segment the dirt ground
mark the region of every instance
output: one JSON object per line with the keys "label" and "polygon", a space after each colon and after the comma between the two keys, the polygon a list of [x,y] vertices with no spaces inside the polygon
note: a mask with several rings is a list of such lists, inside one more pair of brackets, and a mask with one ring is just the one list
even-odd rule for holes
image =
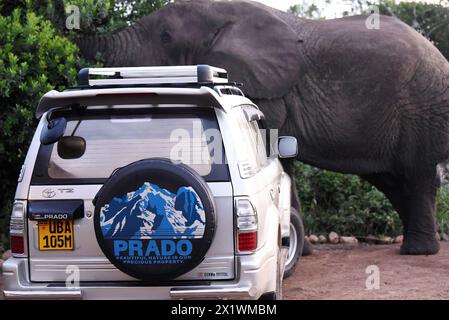
{"label": "dirt ground", "polygon": [[[439,255],[429,256],[399,256],[399,245],[360,245],[350,248],[334,245],[323,245],[315,246],[314,255],[303,257],[294,274],[284,281],[284,299],[297,299],[301,300],[318,299],[449,299],[449,242],[441,242],[441,249]],[[371,275],[366,273],[366,268],[372,264],[378,267],[380,278],[379,289],[366,290],[366,280]]]}
{"label": "dirt ground", "polygon": [[[449,242],[442,242],[440,254],[433,256],[399,256],[399,245],[378,245],[374,246],[360,245],[351,248],[338,245],[323,245],[315,246],[314,255],[303,257],[294,274],[284,281],[284,299],[297,299],[301,300],[316,299],[449,299]],[[380,282],[380,289],[366,290],[366,281],[369,274],[364,273],[369,265],[375,265],[379,268]]]}

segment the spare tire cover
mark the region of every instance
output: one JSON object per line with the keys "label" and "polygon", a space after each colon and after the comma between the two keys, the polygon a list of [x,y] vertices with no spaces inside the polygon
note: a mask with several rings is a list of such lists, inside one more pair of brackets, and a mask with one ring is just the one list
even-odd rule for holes
{"label": "spare tire cover", "polygon": [[184,164],[176,164],[167,159],[152,158],[133,163],[116,171],[107,181],[96,196],[94,222],[97,241],[103,252],[112,264],[125,273],[139,279],[151,281],[170,280],[191,270],[202,261],[212,242],[215,230],[215,211],[213,197],[206,183],[199,174]]}

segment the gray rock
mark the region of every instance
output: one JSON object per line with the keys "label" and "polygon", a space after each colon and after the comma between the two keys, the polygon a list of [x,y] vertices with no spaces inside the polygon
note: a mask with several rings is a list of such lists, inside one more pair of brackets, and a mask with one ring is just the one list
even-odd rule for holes
{"label": "gray rock", "polygon": [[403,235],[400,235],[396,237],[395,236],[394,243],[398,243],[399,244],[403,242]]}
{"label": "gray rock", "polygon": [[439,233],[437,232],[436,231],[435,237],[437,241],[441,241],[441,238]]}
{"label": "gray rock", "polygon": [[449,236],[445,233],[441,233],[441,241],[449,241]]}
{"label": "gray rock", "polygon": [[353,245],[357,244],[358,242],[357,238],[350,236],[341,236],[340,239],[340,243],[344,244],[348,244]]}
{"label": "gray rock", "polygon": [[378,238],[376,236],[372,235],[368,235],[366,238],[367,243],[370,244],[375,244],[378,240]]}
{"label": "gray rock", "polygon": [[379,239],[380,244],[392,244],[394,240],[393,238],[386,236]]}
{"label": "gray rock", "polygon": [[328,238],[329,238],[329,242],[333,244],[335,244],[339,243],[339,235],[335,232],[330,232]]}
{"label": "gray rock", "polygon": [[319,235],[319,236],[318,238],[320,243],[326,243],[327,241],[327,237],[324,235]]}
{"label": "gray rock", "polygon": [[317,244],[319,242],[319,238],[315,235],[313,234],[309,236],[309,241],[313,244]]}
{"label": "gray rock", "polygon": [[8,250],[4,252],[1,258],[2,260],[6,260],[10,258],[11,256],[11,250]]}

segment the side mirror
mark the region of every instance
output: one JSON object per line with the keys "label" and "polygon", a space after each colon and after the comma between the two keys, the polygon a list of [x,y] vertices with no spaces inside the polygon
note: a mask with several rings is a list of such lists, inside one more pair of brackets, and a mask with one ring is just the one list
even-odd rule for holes
{"label": "side mirror", "polygon": [[297,156],[298,152],[298,145],[297,140],[295,137],[289,136],[282,136],[278,138],[278,150],[279,158],[293,158]]}
{"label": "side mirror", "polygon": [[47,125],[43,128],[41,133],[40,140],[43,145],[49,145],[54,143],[58,141],[63,136],[66,129],[67,124],[67,120],[65,118],[61,117],[62,118],[58,118],[50,120],[49,120]]}
{"label": "side mirror", "polygon": [[59,156],[63,159],[77,159],[83,156],[85,152],[86,148],[86,142],[84,138],[76,136],[65,136],[59,139],[57,146],[57,151]]}

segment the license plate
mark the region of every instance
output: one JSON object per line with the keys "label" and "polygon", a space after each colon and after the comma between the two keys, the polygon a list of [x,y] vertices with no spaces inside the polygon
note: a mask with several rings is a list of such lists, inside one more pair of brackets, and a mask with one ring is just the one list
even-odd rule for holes
{"label": "license plate", "polygon": [[38,221],[39,245],[39,250],[74,250],[74,244],[73,221],[71,220],[51,220],[47,221]]}

